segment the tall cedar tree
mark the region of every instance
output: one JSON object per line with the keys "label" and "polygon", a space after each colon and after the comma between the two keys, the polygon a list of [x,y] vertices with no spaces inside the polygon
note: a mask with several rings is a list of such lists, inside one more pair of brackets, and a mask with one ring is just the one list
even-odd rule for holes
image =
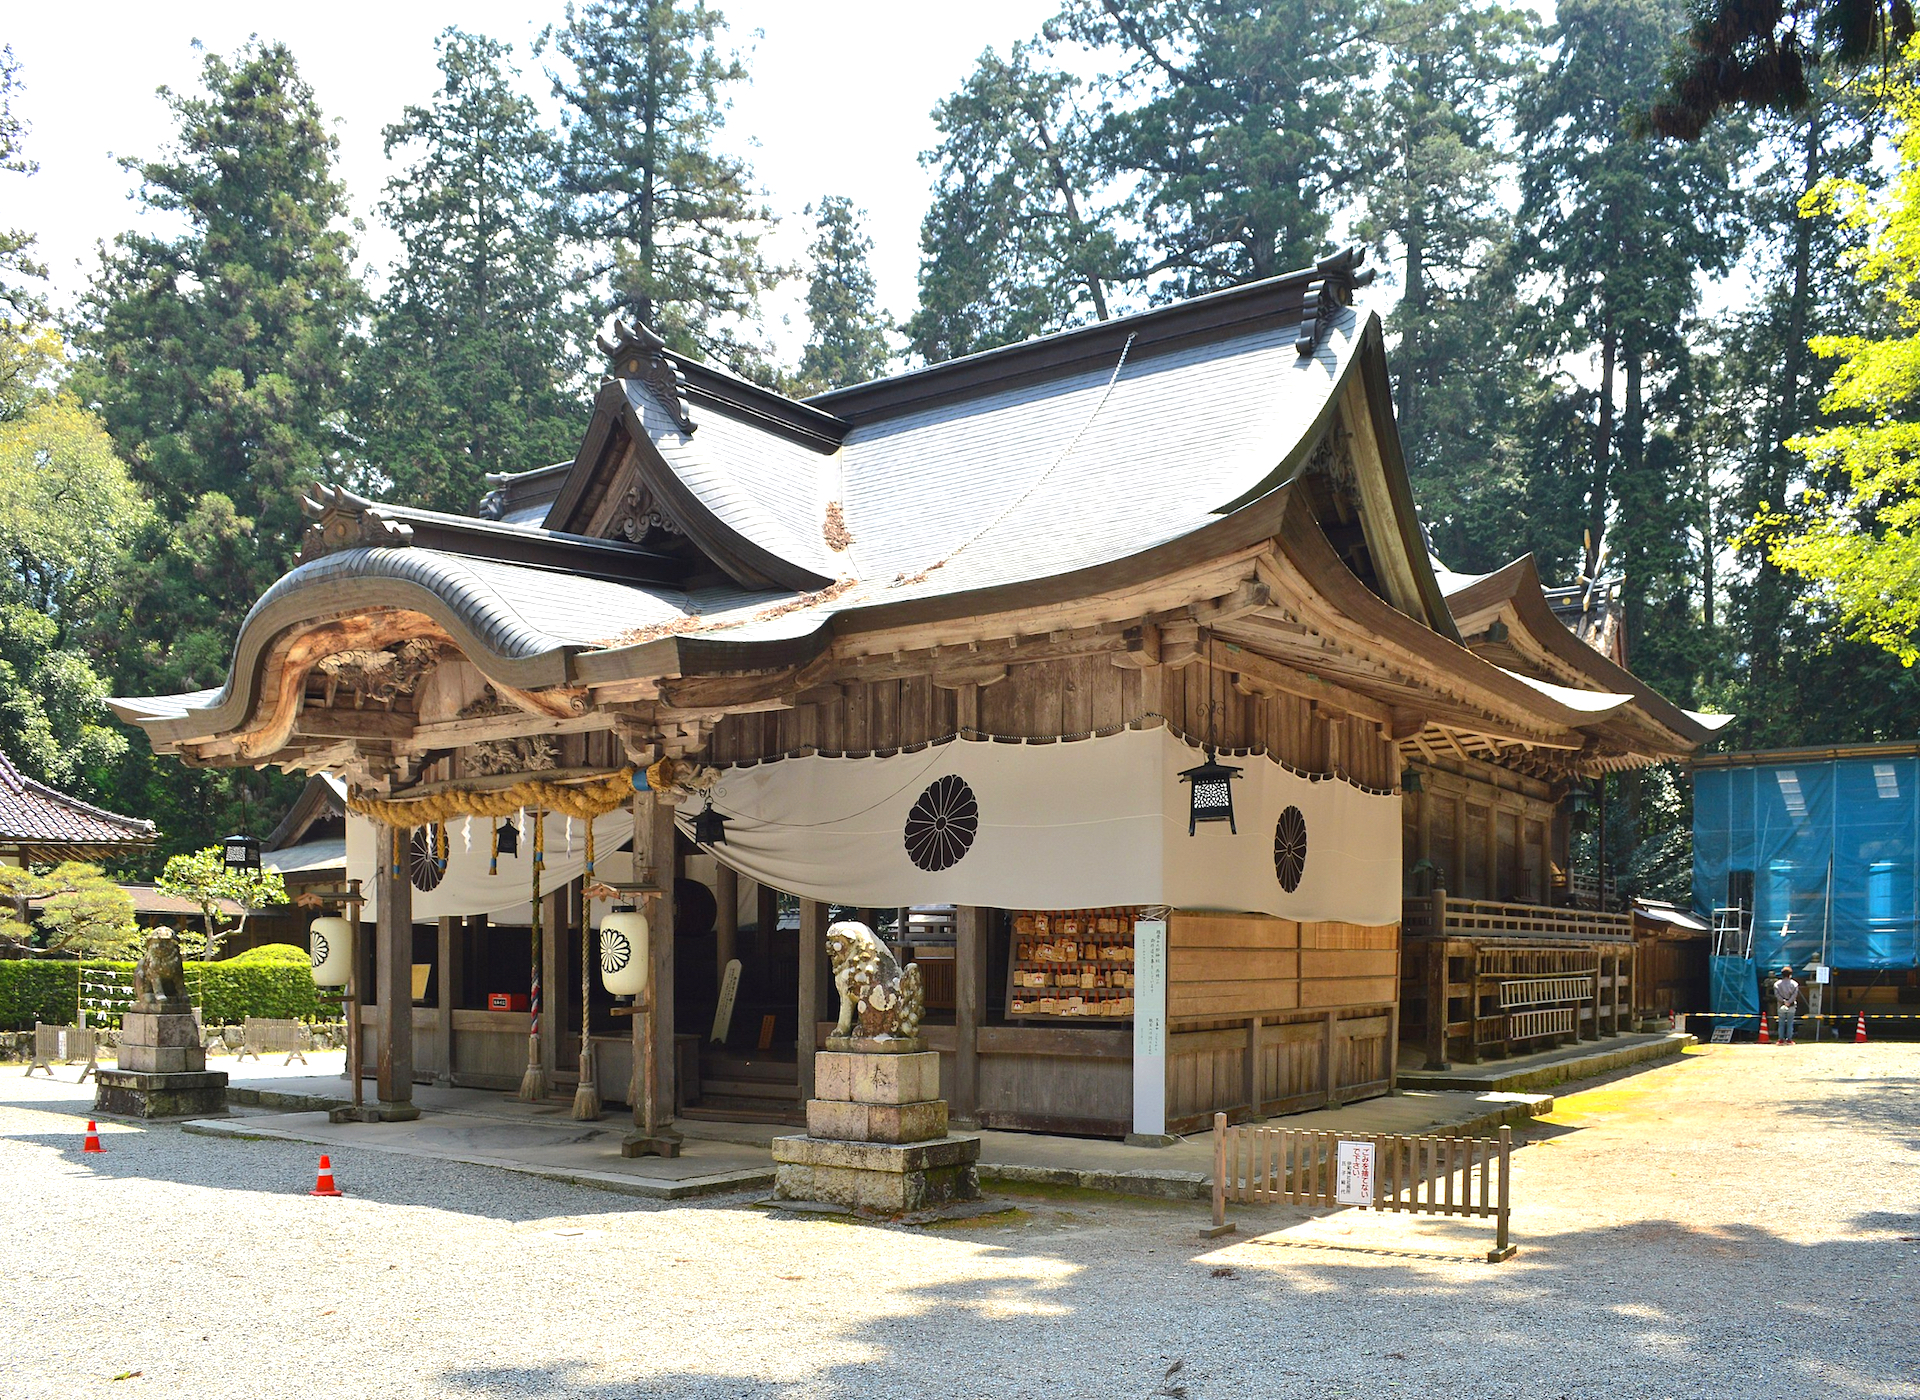
{"label": "tall cedar tree", "polygon": [[744,64],[716,48],[725,20],[701,0],[569,0],[565,23],[550,34],[570,71],[552,74],[554,95],[565,103],[560,178],[568,234],[586,247],[600,310],[630,316],[654,328],[678,350],[700,353],[762,381],[772,377],[765,348],[752,339],[758,297],[780,274],[760,250],[773,217],[755,190],[748,163],[714,148],[725,117],[725,90],[748,79]]}
{"label": "tall cedar tree", "polygon": [[[1524,91],[1517,120],[1524,151],[1519,218],[1526,269],[1546,284],[1542,313],[1550,350],[1596,358],[1599,380],[1592,440],[1584,467],[1586,572],[1593,572],[1620,485],[1614,474],[1644,470],[1648,374],[1679,352],[1685,323],[1697,300],[1695,274],[1725,272],[1739,252],[1739,200],[1733,189],[1734,160],[1725,137],[1686,148],[1660,144],[1635,134],[1644,94],[1663,63],[1680,14],[1673,0],[1561,0],[1550,39],[1552,58]],[[1624,403],[1624,421],[1615,425],[1616,395]]]}
{"label": "tall cedar tree", "polygon": [[887,339],[890,324],[877,307],[877,288],[868,260],[873,244],[860,227],[860,214],[845,196],[827,196],[806,211],[816,219],[816,238],[810,248],[811,268],[806,301],[810,334],[802,355],[798,389],[806,394],[874,379],[885,373],[890,354]]}
{"label": "tall cedar tree", "polygon": [[1684,50],[1673,55],[1666,86],[1651,108],[1652,127],[1667,136],[1696,140],[1720,111],[1730,108],[1767,109],[1781,113],[1802,111],[1817,100],[1820,67],[1846,71],[1877,62],[1888,67],[1915,34],[1915,15],[1910,0],[1696,0]]}
{"label": "tall cedar tree", "polygon": [[[1537,522],[1523,452],[1539,397],[1513,288],[1511,216],[1499,196],[1515,172],[1503,139],[1517,88],[1534,70],[1539,27],[1526,13],[1472,0],[1392,0],[1385,12],[1382,36],[1385,58],[1377,163],[1370,173],[1359,231],[1401,264],[1401,295],[1387,322],[1398,341],[1392,358],[1400,432],[1423,511],[1441,557],[1457,568],[1484,569],[1522,553]],[[1473,356],[1475,374],[1459,373],[1465,352]]]}
{"label": "tall cedar tree", "polygon": [[1110,69],[1098,143],[1107,177],[1131,195],[1129,215],[1143,230],[1151,256],[1144,269],[1157,294],[1180,297],[1308,266],[1326,250],[1336,211],[1355,196],[1374,160],[1379,126],[1375,41],[1382,16],[1378,0],[1285,0],[1255,8],[1233,0],[1069,0],[1047,33],[1088,46]]}
{"label": "tall cedar tree", "polygon": [[1094,200],[1100,179],[1091,123],[1078,103],[1076,80],[1045,66],[1045,50],[1037,44],[1015,44],[1006,60],[986,50],[962,88],[933,109],[941,142],[921,160],[936,172],[934,198],[921,226],[920,306],[906,328],[910,351],[930,363],[1110,315],[1109,289],[1133,276],[1134,250],[1114,233],[1112,211]]}
{"label": "tall cedar tree", "polygon": [[[176,144],[160,159],[124,162],[141,179],[140,200],[182,231],[170,237],[133,230],[116,238],[82,304],[84,357],[74,385],[99,411],[118,450],[151,494],[164,524],[134,543],[135,571],[112,669],[122,694],[218,685],[225,675],[234,630],[254,600],[288,565],[304,528],[298,494],[318,479],[337,472],[344,455],[343,392],[364,294],[354,275],[345,194],[332,172],[336,142],[287,48],[254,40],[230,58],[204,56],[202,93],[161,92],[178,125]],[[295,786],[277,775],[188,769],[173,758],[156,759],[138,734],[112,783],[111,805],[155,819],[164,834],[156,859],[231,831],[268,826]]]}
{"label": "tall cedar tree", "polygon": [[[204,95],[159,90],[178,123],[178,143],[160,160],[123,160],[141,179],[140,200],[185,227],[172,238],[134,230],[116,237],[85,300],[84,371],[76,382],[97,402],[116,445],[168,518],[193,519],[220,534],[223,557],[195,559],[188,593],[197,606],[154,618],[162,642],[184,618],[227,635],[260,592],[286,567],[304,530],[299,491],[337,468],[344,449],[340,410],[350,352],[350,328],[364,308],[363,290],[354,275],[346,196],[332,172],[336,142],[286,46],[253,40],[229,59],[210,53],[203,60]],[[183,681],[217,685],[217,672],[180,676]]]}
{"label": "tall cedar tree", "polygon": [[369,343],[356,372],[351,400],[368,472],[384,496],[432,508],[471,511],[485,490],[485,473],[537,466],[572,456],[581,424],[580,359],[568,342],[569,300],[561,253],[561,219],[553,188],[554,140],[541,126],[534,103],[514,91],[509,45],[449,28],[436,42],[442,81],[430,104],[410,106],[384,133],[386,153],[412,162],[389,182],[381,210],[406,247],[377,310]]}
{"label": "tall cedar tree", "polygon": [[[0,227],[0,324],[22,324],[37,317],[43,309],[43,301],[32,285],[46,276],[46,269],[33,254],[35,236],[29,231]],[[30,175],[38,168],[23,152],[28,125],[14,110],[14,100],[21,87],[18,61],[10,46],[0,48],[0,173]]]}

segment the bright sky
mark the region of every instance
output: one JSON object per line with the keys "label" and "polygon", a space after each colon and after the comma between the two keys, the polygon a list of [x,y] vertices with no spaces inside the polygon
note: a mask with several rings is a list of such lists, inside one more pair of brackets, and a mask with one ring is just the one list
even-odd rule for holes
{"label": "bright sky", "polygon": [[[317,6],[240,4],[217,0],[186,4],[92,4],[79,11],[20,0],[0,28],[0,43],[12,45],[26,89],[16,108],[31,124],[26,153],[41,166],[32,179],[4,176],[0,224],[36,231],[60,301],[69,304],[96,264],[95,246],[135,221],[131,178],[112,157],[158,154],[173,129],[155,87],[198,88],[199,62],[190,42],[230,55],[252,32],[289,44],[340,139],[339,170],[365,228],[362,257],[382,270],[398,253],[373,210],[389,172],[380,133],[409,103],[426,101],[435,83],[433,37],[451,23],[510,42],[525,72],[524,87],[553,116],[548,84],[529,52],[540,30],[561,16],[561,0],[534,3],[340,0]],[[929,111],[964,79],[980,51],[1030,37],[1058,0],[972,0],[961,6],[910,6],[878,0],[716,0],[749,64],[753,83],[736,91],[724,143],[748,156],[782,226],[772,250],[782,260],[797,261],[808,239],[802,208],[824,194],[845,194],[866,211],[883,305],[902,320],[915,306],[919,223],[928,201],[928,176],[916,158],[936,140]],[[805,334],[798,287],[768,306],[770,320],[790,319],[778,342],[792,355]]]}

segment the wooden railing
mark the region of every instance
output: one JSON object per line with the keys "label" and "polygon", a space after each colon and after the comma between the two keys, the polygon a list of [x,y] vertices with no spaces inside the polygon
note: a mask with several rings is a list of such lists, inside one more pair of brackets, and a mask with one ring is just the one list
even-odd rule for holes
{"label": "wooden railing", "polygon": [[1388,1134],[1347,1137],[1334,1132],[1230,1123],[1223,1112],[1213,1119],[1213,1221],[1207,1235],[1217,1237],[1236,1228],[1226,1220],[1227,1203],[1344,1206],[1403,1213],[1486,1217],[1496,1221],[1496,1241],[1486,1258],[1499,1263],[1516,1253],[1509,1240],[1511,1130],[1503,1125],[1494,1140]]}
{"label": "wooden railing", "polygon": [[1632,924],[1629,914],[1461,898],[1441,889],[1426,897],[1405,900],[1403,914],[1403,938],[1442,936],[1536,940],[1545,939],[1584,942],[1607,941],[1631,942]]}

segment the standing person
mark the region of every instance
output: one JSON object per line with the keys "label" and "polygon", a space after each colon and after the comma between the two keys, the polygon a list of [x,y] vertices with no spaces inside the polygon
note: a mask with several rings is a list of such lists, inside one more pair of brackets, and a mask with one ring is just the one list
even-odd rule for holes
{"label": "standing person", "polygon": [[1801,986],[1794,978],[1792,967],[1785,966],[1774,986],[1777,1007],[1776,1022],[1776,1038],[1778,1043],[1784,1045],[1793,1043],[1795,1017]]}

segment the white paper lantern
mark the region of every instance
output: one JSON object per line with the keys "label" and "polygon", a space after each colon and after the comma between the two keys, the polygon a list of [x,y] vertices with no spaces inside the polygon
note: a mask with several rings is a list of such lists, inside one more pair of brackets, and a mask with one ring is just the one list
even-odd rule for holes
{"label": "white paper lantern", "polygon": [[349,983],[352,963],[352,925],[344,917],[324,916],[312,920],[309,939],[312,974],[316,985],[323,987],[342,987]]}
{"label": "white paper lantern", "polygon": [[609,993],[623,997],[639,997],[647,990],[650,959],[649,938],[650,926],[646,914],[630,909],[617,909],[604,916],[600,930],[600,954],[603,983]]}

